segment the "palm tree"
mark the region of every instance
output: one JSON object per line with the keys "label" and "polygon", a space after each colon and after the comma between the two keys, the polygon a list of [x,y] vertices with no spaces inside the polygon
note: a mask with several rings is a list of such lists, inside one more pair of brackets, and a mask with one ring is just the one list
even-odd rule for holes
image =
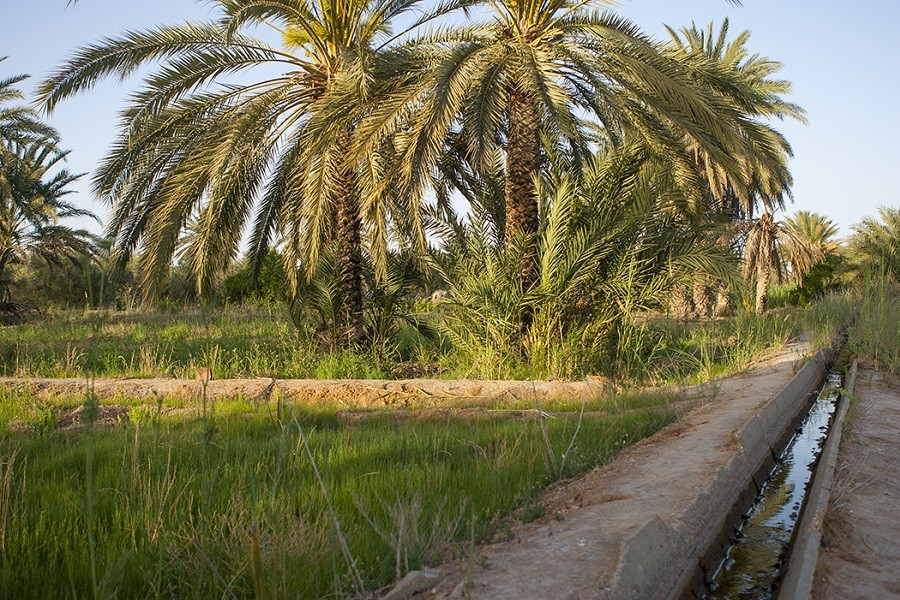
{"label": "palm tree", "polygon": [[[361,336],[363,290],[362,267],[364,234],[361,196],[366,188],[362,166],[351,158],[348,149],[354,135],[352,124],[345,122],[314,145],[310,143],[309,122],[343,80],[351,80],[362,95],[374,58],[390,40],[391,23],[416,5],[416,0],[215,0],[222,14],[218,23],[169,26],[129,33],[83,48],[40,86],[40,96],[46,109],[110,76],[124,77],[147,63],[163,62],[123,111],[120,137],[93,178],[95,191],[114,205],[107,233],[114,238],[121,263],[140,247],[145,288],[150,295],[157,293],[181,234],[192,213],[198,215],[196,234],[185,252],[200,289],[208,285],[213,275],[235,257],[245,224],[252,221],[249,253],[253,265],[259,265],[275,235],[285,236],[285,269],[296,290],[298,264],[313,273],[321,247],[331,239],[337,255],[345,342],[355,343]],[[283,38],[285,48],[277,48],[240,32],[258,24],[275,26]],[[228,76],[245,70],[255,74],[256,81],[245,85],[229,82]]]}
{"label": "palm tree", "polygon": [[862,271],[870,270],[900,282],[900,207],[878,207],[879,219],[868,217],[852,227],[853,234],[849,241],[849,252],[851,260],[857,270]]}
{"label": "palm tree", "polygon": [[[40,120],[34,110],[20,102],[24,101],[24,97],[18,89],[13,87],[29,77],[27,75],[17,75],[0,80],[0,138],[4,143],[0,148],[0,152],[7,151],[10,143],[25,143],[41,141],[52,142],[57,142],[59,138],[58,133]],[[0,57],[1,62],[8,57]]]}
{"label": "palm tree", "polygon": [[817,254],[823,259],[834,254],[839,250],[839,245],[833,240],[838,230],[836,225],[828,218],[820,214],[807,211],[798,211],[793,215],[784,219],[784,225],[785,231],[790,232],[790,236],[784,238],[782,245],[781,254],[788,257],[788,262],[790,278],[802,286],[804,279],[814,265],[805,263],[804,250],[792,247],[798,242],[805,248],[812,248],[818,250]]}
{"label": "palm tree", "polygon": [[702,206],[703,211],[713,210],[731,219],[752,219],[760,203],[764,204],[767,210],[784,209],[785,196],[789,197],[792,180],[787,164],[793,153],[788,141],[768,122],[790,118],[806,123],[805,112],[799,107],[783,99],[791,92],[790,82],[773,78],[783,65],[762,55],[750,53],[746,46],[750,36],[750,31],[741,32],[732,40],[728,40],[729,22],[726,18],[716,33],[711,22],[702,30],[695,25],[677,30],[668,27],[670,39],[667,49],[668,53],[690,67],[697,84],[707,88],[718,97],[720,110],[728,116],[726,123],[735,130],[731,139],[736,145],[729,150],[734,162],[722,163],[686,132],[685,142],[702,176],[710,201]]}
{"label": "palm tree", "polygon": [[9,284],[9,268],[30,254],[44,259],[51,264],[64,259],[76,260],[90,251],[90,244],[85,233],[60,224],[60,220],[69,217],[95,217],[91,212],[78,208],[63,198],[73,191],[67,187],[81,176],[59,168],[67,153],[58,151],[52,146],[35,142],[27,145],[5,142],[0,165],[0,297],[5,309],[11,306]]}
{"label": "palm tree", "polygon": [[[757,286],[755,304],[758,312],[762,312],[771,274],[779,278],[783,273],[774,239],[794,239],[786,233],[781,234],[771,215],[773,211],[784,208],[786,199],[791,198],[792,178],[787,164],[793,152],[785,137],[769,124],[770,120],[790,118],[805,122],[805,114],[801,108],[783,99],[791,90],[790,82],[774,78],[782,64],[747,50],[750,33],[745,30],[729,41],[729,23],[726,18],[716,33],[711,22],[703,30],[695,25],[678,30],[668,29],[670,36],[666,51],[690,67],[692,76],[698,85],[706,88],[719,99],[719,106],[733,132],[732,163],[723,163],[709,153],[686,132],[684,138],[705,188],[705,200],[692,208],[704,217],[717,216],[724,223],[720,243],[731,248],[739,247],[742,233],[750,233],[744,248],[746,273],[752,276]],[[727,309],[728,290],[719,290],[715,314]],[[801,262],[808,254],[804,247],[793,246],[784,249]],[[694,297],[707,297],[704,285],[696,285]],[[764,212],[763,217],[753,220],[760,207]]]}
{"label": "palm tree", "polygon": [[[504,246],[489,205],[477,204],[468,223],[457,221],[439,222],[435,232],[444,240],[447,253],[439,257],[439,270],[449,290],[446,302],[453,308],[444,322],[446,336],[461,350],[484,356],[496,356],[500,364],[526,358],[540,376],[578,377],[609,368],[619,351],[619,335],[633,314],[659,307],[672,290],[701,271],[731,281],[736,273],[726,253],[705,238],[703,229],[685,226],[671,208],[671,164],[659,159],[640,142],[590,155],[580,171],[543,177],[538,187],[545,218],[537,237],[537,275],[533,286],[523,287],[517,277],[522,242]],[[523,303],[529,307],[534,321],[526,332],[521,329],[517,319]]]}
{"label": "palm tree", "polygon": [[34,110],[20,103],[25,98],[14,86],[29,76],[19,75],[0,80],[0,300],[6,313],[15,312],[15,305],[11,304],[9,267],[31,254],[52,263],[67,257],[72,259],[85,253],[90,248],[84,233],[59,224],[60,218],[93,216],[90,212],[77,208],[62,197],[72,192],[67,187],[81,176],[59,168],[68,153],[57,150],[58,132],[40,120]]}
{"label": "palm tree", "polygon": [[755,284],[755,292],[754,309],[757,314],[764,312],[770,283],[773,277],[777,283],[783,281],[787,273],[786,264],[794,265],[798,273],[806,273],[823,255],[821,249],[796,235],[795,231],[779,221],[775,221],[771,212],[766,210],[759,218],[752,222],[748,232],[744,254],[744,275]]}
{"label": "palm tree", "polygon": [[627,20],[592,7],[606,2],[585,3],[574,0],[502,0],[489,4],[492,20],[426,35],[416,41],[421,57],[418,76],[410,90],[390,95],[362,126],[373,144],[393,132],[388,125],[397,123],[403,130],[402,181],[409,194],[421,193],[448,146],[447,137],[460,136],[465,157],[480,172],[493,168],[497,148],[504,150],[504,213],[503,240],[508,248],[525,238],[521,280],[527,284],[535,276],[536,236],[540,221],[535,179],[542,172],[546,148],[564,145],[583,155],[592,127],[580,118],[585,112],[598,118],[606,144],[617,144],[628,134],[647,141],[660,153],[688,164],[679,132],[686,131],[723,165],[730,161],[723,142],[729,133],[714,105],[685,73],[685,66],[661,54],[655,44]]}

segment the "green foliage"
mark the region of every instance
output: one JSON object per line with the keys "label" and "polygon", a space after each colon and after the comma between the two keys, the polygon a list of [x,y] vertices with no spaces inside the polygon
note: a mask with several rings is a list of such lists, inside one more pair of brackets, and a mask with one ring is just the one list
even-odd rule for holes
{"label": "green foliage", "polygon": [[281,303],[289,296],[288,291],[287,278],[281,257],[277,252],[268,251],[258,267],[258,273],[254,273],[255,266],[248,264],[242,264],[236,272],[226,277],[216,295],[225,302],[236,303],[249,300],[266,303]]}
{"label": "green foliage", "polygon": [[[4,550],[0,562],[0,597],[43,598],[61,594],[90,598],[96,587],[102,596],[208,598],[229,594],[249,598],[261,584],[267,597],[318,598],[346,595],[350,588],[347,569],[327,517],[325,501],[291,418],[281,423],[270,407],[225,401],[217,406],[211,435],[205,420],[193,415],[165,413],[154,422],[123,421],[115,426],[50,431],[39,437],[0,425],[0,463],[11,465]],[[321,412],[291,406],[327,489],[350,551],[367,587],[375,590],[410,569],[433,563],[453,545],[484,540],[519,506],[534,505],[543,487],[552,480],[537,419],[504,414],[431,418],[410,413],[411,424],[398,425],[396,415],[377,413],[346,418],[328,408]],[[643,407],[638,399],[626,411],[609,400],[604,415],[586,415],[563,475],[572,477],[608,460],[621,448],[656,431],[675,417],[667,404],[654,401]],[[571,402],[547,422],[549,440],[563,448],[576,429],[578,402]],[[4,392],[0,407],[15,412],[27,398]],[[64,567],[47,571],[48,560]],[[80,402],[69,398],[65,407],[72,408]],[[97,406],[98,423],[105,409]]]}
{"label": "green foliage", "polygon": [[312,376],[315,367],[317,351],[315,345],[295,333],[282,307],[248,306],[228,308],[225,312],[215,308],[174,309],[169,312],[56,312],[47,319],[0,330],[0,371],[8,375],[54,376],[78,377],[87,369],[98,376],[167,377],[175,376],[193,378],[195,367],[202,365],[212,365],[217,377],[233,377],[243,375],[294,377]]}
{"label": "green foliage", "polygon": [[853,227],[854,234],[849,241],[849,253],[851,263],[859,274],[868,277],[886,277],[895,282],[900,282],[900,208],[890,207],[880,207],[878,211],[880,219],[866,218]]}
{"label": "green foliage", "polygon": [[[628,340],[633,329],[629,321],[639,313],[661,306],[673,285],[704,273],[727,279],[734,277],[727,256],[714,245],[705,241],[702,228],[688,226],[674,215],[666,201],[674,194],[666,162],[654,159],[640,147],[609,151],[590,162],[580,180],[564,176],[543,186],[544,223],[538,239],[537,278],[532,286],[523,285],[519,268],[526,247],[514,244],[510,250],[483,234],[492,230],[489,213],[474,213],[470,226],[445,227],[446,246],[455,252],[443,258],[442,275],[449,289],[442,313],[443,330],[458,351],[490,359],[470,361],[473,366],[482,365],[492,370],[480,374],[493,377],[497,371],[512,370],[517,376],[578,378],[586,374],[615,372],[622,340]],[[530,325],[522,327],[523,314],[528,315]]]}
{"label": "green foliage", "polygon": [[830,254],[824,259],[814,264],[806,274],[802,283],[789,283],[772,285],[769,289],[767,305],[770,308],[779,308],[789,306],[808,308],[818,299],[829,293],[837,291],[845,285],[841,276],[841,270],[843,262],[840,256],[836,254]]}
{"label": "green foliage", "polygon": [[318,379],[343,379],[352,378],[375,379],[386,379],[391,377],[389,361],[375,351],[367,354],[352,350],[337,350],[321,357],[315,366],[312,376]]}
{"label": "green foliage", "polygon": [[[404,337],[409,348],[409,334],[415,333],[413,346],[422,341],[434,342],[438,334],[426,317],[418,312],[413,297],[425,288],[425,280],[414,258],[408,254],[388,253],[387,274],[381,281],[376,277],[374,265],[367,261],[363,263],[363,274],[367,285],[364,290],[363,332],[357,347],[367,347],[376,352],[391,354]],[[296,292],[289,302],[291,318],[300,331],[310,331],[325,349],[333,349],[341,346],[341,289],[338,283],[337,266],[333,250],[328,250],[322,255],[314,272],[307,278],[299,278]]]}
{"label": "green foliage", "polygon": [[800,285],[794,283],[789,284],[773,284],[769,289],[767,303],[767,307],[771,309],[792,306],[796,307],[801,305]]}
{"label": "green foliage", "polygon": [[13,286],[16,294],[39,306],[50,308],[115,308],[122,310],[134,307],[140,300],[133,271],[126,269],[108,269],[102,264],[103,260],[98,251],[90,255],[83,255],[74,260],[69,260],[56,264],[50,264],[36,256],[29,256],[27,261],[16,269],[13,279]]}
{"label": "green foliage", "polygon": [[839,254],[827,255],[825,259],[815,264],[804,277],[802,285],[798,289],[798,299],[801,306],[809,306],[815,300],[826,294],[840,289],[844,284],[840,276],[843,260]]}
{"label": "green foliage", "polygon": [[685,64],[685,68],[700,85],[709,89],[718,102],[717,112],[727,133],[717,133],[718,141],[728,149],[728,156],[722,156],[701,143],[702,138],[687,136],[684,143],[691,155],[706,195],[699,208],[721,215],[730,220],[751,220],[761,206],[768,212],[784,206],[785,198],[790,196],[792,178],[787,166],[793,150],[785,137],[769,124],[775,120],[790,118],[805,122],[804,110],[785,99],[792,89],[789,81],[775,78],[782,64],[760,54],[751,52],[747,46],[750,36],[750,31],[743,31],[729,40],[729,22],[726,18],[716,32],[712,22],[702,29],[695,24],[677,30],[669,28],[670,39],[664,50]]}

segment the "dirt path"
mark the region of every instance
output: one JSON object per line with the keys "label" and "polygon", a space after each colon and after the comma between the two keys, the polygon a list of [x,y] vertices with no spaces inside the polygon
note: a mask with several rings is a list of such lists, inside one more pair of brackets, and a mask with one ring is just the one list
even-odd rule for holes
{"label": "dirt path", "polygon": [[815,575],[813,599],[879,599],[900,598],[900,461],[900,384],[889,385],[879,379],[874,371],[860,370],[854,392],[856,403],[851,409],[839,452],[835,482],[824,525],[824,533]]}
{"label": "dirt path", "polygon": [[[612,388],[605,379],[572,382],[562,381],[446,380],[430,379],[394,380],[348,380],[237,378],[209,381],[207,398],[240,397],[259,400],[278,393],[301,403],[339,405],[349,408],[402,407],[412,404],[418,407],[476,404],[488,401],[508,402],[581,398],[585,394],[589,400],[606,395]],[[164,379],[102,378],[92,382],[94,392],[101,398],[124,397],[150,399],[161,397],[196,398],[201,394],[201,385],[198,381],[168,378]],[[87,389],[87,381],[82,378],[21,378],[1,377],[0,386],[11,388],[25,388],[35,396],[58,395],[82,395]]]}
{"label": "dirt path", "polygon": [[[721,488],[747,459],[744,455],[744,427],[790,382],[809,347],[799,344],[790,346],[753,370],[721,380],[705,390],[709,402],[689,413],[684,419],[622,453],[614,462],[580,479],[549,491],[543,499],[545,518],[513,529],[504,540],[477,549],[474,556],[412,575],[384,597],[393,600],[408,598],[564,599],[648,597],[622,579],[622,564],[648,565],[675,552],[692,557],[695,535],[689,537],[685,532],[709,530],[709,514],[734,498],[721,498]],[[672,580],[653,585],[658,597],[665,597],[676,585]]]}

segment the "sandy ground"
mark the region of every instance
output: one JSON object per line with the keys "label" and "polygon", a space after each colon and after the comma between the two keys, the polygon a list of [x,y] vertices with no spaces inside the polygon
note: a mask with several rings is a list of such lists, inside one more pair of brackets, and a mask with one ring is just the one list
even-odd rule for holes
{"label": "sandy ground", "polygon": [[[333,380],[247,378],[209,381],[207,391],[207,398],[241,397],[251,401],[262,401],[277,393],[298,402],[344,406],[349,409],[384,407],[402,408],[412,403],[417,407],[440,407],[450,402],[455,406],[464,406],[468,402],[475,404],[488,400],[527,401],[578,398],[585,396],[590,399],[608,394],[612,386],[603,378],[574,382],[560,381],[447,380],[427,379],[397,380]],[[24,388],[35,396],[84,394],[90,384],[98,397],[109,400],[118,397],[153,399],[161,397],[199,398],[202,390],[200,381],[181,379],[102,378],[89,383],[84,378],[22,378],[0,377],[0,385],[10,388]]]}
{"label": "sandy ground", "polygon": [[851,408],[839,452],[835,481],[824,525],[824,533],[816,570],[812,597],[816,599],[900,599],[900,450],[900,382],[884,383],[874,370],[860,370],[853,395],[857,403]]}
{"label": "sandy ground", "polygon": [[[684,546],[684,553],[691,553],[689,532],[704,528],[708,515],[696,510],[699,504],[711,505],[718,501],[713,491],[706,488],[714,473],[723,472],[741,451],[737,431],[790,382],[809,347],[800,344],[789,347],[752,370],[720,380],[710,387],[694,390],[694,396],[705,396],[705,403],[671,426],[628,449],[608,465],[591,472],[584,478],[551,488],[543,497],[544,517],[533,523],[515,526],[500,540],[476,549],[474,556],[411,574],[383,597],[390,600],[435,598],[534,599],[628,598],[641,596],[623,589],[616,578],[622,562],[636,559],[625,554],[635,545],[628,539],[652,531],[650,544],[661,547]],[[638,561],[654,559],[650,556],[639,556]]]}

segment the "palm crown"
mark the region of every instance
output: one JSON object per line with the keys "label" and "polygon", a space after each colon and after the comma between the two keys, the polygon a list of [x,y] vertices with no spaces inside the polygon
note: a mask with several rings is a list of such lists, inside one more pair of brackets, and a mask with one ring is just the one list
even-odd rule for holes
{"label": "palm crown", "polygon": [[[126,76],[142,65],[159,60],[163,64],[147,78],[121,115],[121,135],[93,178],[96,191],[114,205],[107,233],[114,237],[120,263],[140,248],[143,252],[144,281],[151,296],[156,291],[187,221],[196,219],[195,233],[185,253],[201,289],[236,254],[246,224],[251,223],[250,256],[258,265],[276,234],[285,236],[287,274],[292,278],[303,261],[311,271],[322,243],[331,236],[337,240],[348,313],[358,313],[361,300],[361,242],[360,184],[354,162],[348,159],[349,125],[311,147],[306,125],[322,106],[322,99],[346,75],[364,83],[369,59],[389,37],[391,21],[415,6],[415,0],[217,0],[222,16],[218,24],[186,24],[130,33],[83,48],[39,88],[46,109],[112,75]],[[241,32],[247,28],[264,23],[277,26],[285,46],[280,49]],[[230,84],[227,76],[249,70],[259,74],[252,84]]]}
{"label": "palm crown", "polygon": [[[408,91],[389,94],[360,126],[370,144],[394,133],[389,124],[399,124],[404,132],[400,179],[409,194],[420,194],[434,174],[450,140],[462,146],[465,158],[478,172],[492,169],[498,150],[504,154],[505,240],[509,245],[517,235],[532,239],[540,224],[535,178],[542,169],[544,148],[562,145],[580,156],[599,131],[606,144],[617,144],[627,137],[642,139],[658,152],[690,168],[682,137],[685,133],[717,161],[730,164],[728,139],[735,135],[721,115],[721,97],[696,84],[683,63],[666,54],[631,23],[610,13],[597,10],[604,2],[589,3],[566,0],[508,0],[490,3],[491,21],[429,33],[413,41],[421,57],[421,76],[412,79]],[[525,261],[522,276],[528,282],[534,271],[534,261]],[[593,115],[599,123],[587,124],[585,115]]]}

